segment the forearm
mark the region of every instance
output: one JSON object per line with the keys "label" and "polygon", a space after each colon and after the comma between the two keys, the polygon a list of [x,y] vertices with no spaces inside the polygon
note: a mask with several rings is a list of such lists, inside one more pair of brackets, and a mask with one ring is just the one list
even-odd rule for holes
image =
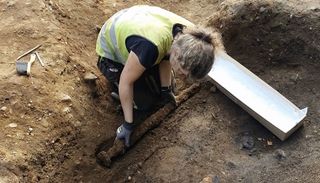
{"label": "forearm", "polygon": [[132,123],[133,121],[133,82],[132,84],[125,82],[121,82],[120,80],[119,91],[120,98],[122,109],[123,109],[124,117],[125,121],[129,123]]}

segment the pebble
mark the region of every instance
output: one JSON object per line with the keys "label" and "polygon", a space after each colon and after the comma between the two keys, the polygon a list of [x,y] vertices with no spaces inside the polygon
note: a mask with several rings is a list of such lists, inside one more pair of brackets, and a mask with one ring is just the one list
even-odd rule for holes
{"label": "pebble", "polygon": [[215,93],[217,91],[217,87],[216,86],[212,86],[210,89],[210,92]]}
{"label": "pebble", "polygon": [[170,139],[166,136],[164,136],[160,138],[162,139],[160,140],[168,141]]}
{"label": "pebble", "polygon": [[132,177],[130,176],[129,175],[127,179],[128,181],[132,180]]}
{"label": "pebble", "polygon": [[219,183],[220,181],[218,176],[214,176],[210,175],[204,178],[203,179],[200,183]]}
{"label": "pebble", "polygon": [[83,124],[79,121],[72,121],[71,123],[76,127],[79,127]]}
{"label": "pebble", "polygon": [[277,149],[276,151],[275,149],[274,156],[277,160],[282,160],[286,159],[286,153],[281,149]]}
{"label": "pebble", "polygon": [[8,1],[7,4],[8,9],[9,8],[14,6],[15,4],[15,2],[13,1]]}
{"label": "pebble", "polygon": [[201,182],[199,183],[213,183],[213,178],[210,176],[206,176],[208,177],[203,178]]}
{"label": "pebble", "polygon": [[243,148],[249,150],[253,149],[253,148],[255,144],[254,140],[252,136],[250,136],[246,135],[241,138],[241,142],[240,146],[241,144],[241,149]]}
{"label": "pebble", "polygon": [[91,81],[95,81],[98,77],[92,73],[86,73],[84,77],[84,80],[88,82]]}
{"label": "pebble", "polygon": [[2,111],[6,111],[7,109],[7,107],[3,106],[3,108],[2,106],[0,110]]}
{"label": "pebble", "polygon": [[264,7],[260,7],[259,12],[261,13],[265,11],[267,9]]}
{"label": "pebble", "polygon": [[94,28],[97,34],[98,33],[99,33],[101,29],[101,26],[97,25],[96,24]]}
{"label": "pebble", "polygon": [[320,11],[320,8],[316,7],[310,7],[309,9],[316,12]]}
{"label": "pebble", "polygon": [[71,112],[71,109],[69,107],[65,107],[63,110],[63,112],[67,114]]}
{"label": "pebble", "polygon": [[61,97],[61,101],[64,102],[70,102],[71,101],[71,97],[69,95],[63,94]]}
{"label": "pebble", "polygon": [[17,127],[17,124],[15,123],[10,123],[8,126],[11,128],[13,128]]}
{"label": "pebble", "polygon": [[232,162],[228,161],[230,162],[226,162],[228,163],[226,164],[229,169],[235,169],[236,167],[236,165]]}
{"label": "pebble", "polygon": [[80,165],[82,163],[78,160],[76,160],[75,163],[76,165]]}

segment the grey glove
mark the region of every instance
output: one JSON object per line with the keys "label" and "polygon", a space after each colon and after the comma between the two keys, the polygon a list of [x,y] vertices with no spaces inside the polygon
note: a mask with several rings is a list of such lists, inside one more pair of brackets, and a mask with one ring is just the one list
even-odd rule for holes
{"label": "grey glove", "polygon": [[125,121],[116,131],[116,138],[119,139],[123,139],[125,143],[125,146],[128,147],[130,146],[130,137],[132,132],[134,128],[134,127],[133,123],[129,123]]}

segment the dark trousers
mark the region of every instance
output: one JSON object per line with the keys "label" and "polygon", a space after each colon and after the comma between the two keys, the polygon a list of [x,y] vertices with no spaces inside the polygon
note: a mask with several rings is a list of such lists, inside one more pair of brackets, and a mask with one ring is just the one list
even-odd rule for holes
{"label": "dark trousers", "polygon": [[[153,108],[159,102],[161,85],[158,65],[146,70],[138,80],[134,84],[134,101],[138,109],[144,110],[148,110]],[[103,57],[99,57],[97,65],[100,70],[106,78],[110,83],[113,91],[118,93],[118,85],[120,80],[120,76],[122,72],[124,66],[121,64],[113,61],[109,59]]]}

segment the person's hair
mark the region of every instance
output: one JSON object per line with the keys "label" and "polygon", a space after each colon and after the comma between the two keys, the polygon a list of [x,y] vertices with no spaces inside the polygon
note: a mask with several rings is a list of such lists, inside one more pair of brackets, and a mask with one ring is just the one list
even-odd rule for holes
{"label": "person's hair", "polygon": [[172,48],[175,49],[176,54],[172,55],[176,58],[171,58],[178,61],[182,69],[183,69],[189,72],[189,76],[193,79],[201,79],[205,77],[211,69],[214,61],[214,53],[216,48],[224,49],[220,33],[217,30],[200,27],[196,27],[194,28],[188,28],[184,29],[182,34],[173,42]]}

